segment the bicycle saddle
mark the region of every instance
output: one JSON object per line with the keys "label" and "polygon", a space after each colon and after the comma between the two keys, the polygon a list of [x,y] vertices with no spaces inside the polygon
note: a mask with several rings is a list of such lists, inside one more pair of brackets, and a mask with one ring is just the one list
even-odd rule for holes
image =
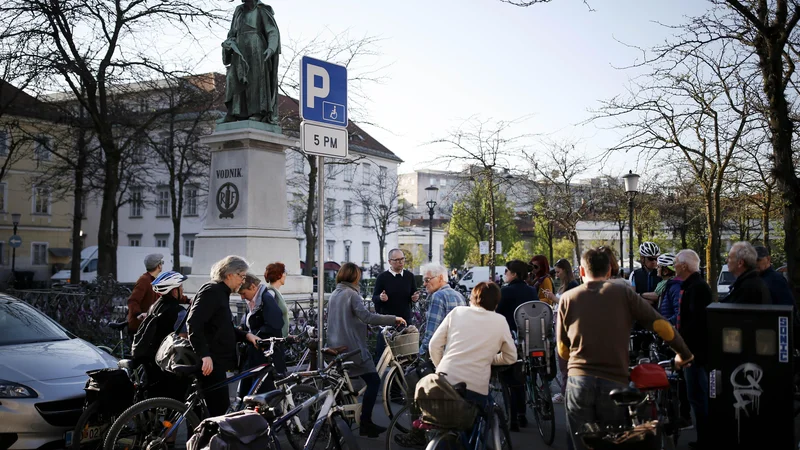
{"label": "bicycle saddle", "polygon": [[285,397],[285,393],[280,390],[276,390],[265,393],[245,396],[243,400],[243,404],[250,406],[260,406],[264,407],[269,405],[273,400],[278,399],[278,401]]}
{"label": "bicycle saddle", "polygon": [[641,402],[645,398],[645,394],[635,388],[629,386],[624,388],[612,390],[609,395],[614,402],[619,406],[633,406]]}
{"label": "bicycle saddle", "polygon": [[121,321],[115,322],[110,322],[108,323],[108,327],[114,330],[118,331],[123,329],[127,327],[129,323],[125,320]]}

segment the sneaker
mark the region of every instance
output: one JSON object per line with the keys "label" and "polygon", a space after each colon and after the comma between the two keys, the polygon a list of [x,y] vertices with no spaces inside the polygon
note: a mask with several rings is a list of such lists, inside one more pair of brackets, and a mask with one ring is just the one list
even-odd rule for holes
{"label": "sneaker", "polygon": [[426,447],[427,443],[424,432],[416,429],[412,429],[409,433],[405,434],[398,434],[394,436],[394,441],[402,447],[406,448],[423,449]]}
{"label": "sneaker", "polygon": [[359,435],[363,437],[364,436],[372,438],[376,438],[387,430],[387,428],[377,425],[371,422],[366,422],[362,420],[359,430]]}
{"label": "sneaker", "polygon": [[561,393],[557,393],[552,397],[552,401],[554,404],[557,403],[559,404],[564,403],[564,398],[562,394]]}

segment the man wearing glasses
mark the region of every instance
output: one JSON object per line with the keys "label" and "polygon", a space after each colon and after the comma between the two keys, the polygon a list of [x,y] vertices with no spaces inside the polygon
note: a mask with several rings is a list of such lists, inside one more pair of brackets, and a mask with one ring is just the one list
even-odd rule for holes
{"label": "man wearing glasses", "polygon": [[660,249],[656,243],[647,241],[642,243],[639,247],[639,251],[641,258],[641,263],[642,267],[633,271],[630,277],[631,285],[638,294],[642,294],[654,292],[657,286],[662,280],[658,275],[656,270],[658,266],[657,260],[660,253]]}
{"label": "man wearing glasses", "polygon": [[[377,314],[392,315],[404,318],[408,324],[411,318],[411,304],[419,300],[419,295],[413,273],[404,269],[405,257],[401,249],[393,249],[388,252],[389,269],[377,276],[372,299]],[[385,340],[379,337],[376,341],[376,353],[374,357],[376,365],[385,348]]]}

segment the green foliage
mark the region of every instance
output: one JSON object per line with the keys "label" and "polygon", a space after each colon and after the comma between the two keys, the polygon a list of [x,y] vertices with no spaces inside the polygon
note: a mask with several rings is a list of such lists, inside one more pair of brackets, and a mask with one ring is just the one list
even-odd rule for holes
{"label": "green foliage", "polygon": [[511,249],[507,252],[507,261],[516,260],[529,261],[531,257],[531,254],[524,241],[520,240],[520,241],[515,242]]}
{"label": "green foliage", "polygon": [[452,224],[450,224],[448,233],[445,239],[444,250],[444,262],[446,267],[455,268],[463,267],[467,261],[467,258],[470,250],[473,245],[471,241],[462,234],[452,232]]}

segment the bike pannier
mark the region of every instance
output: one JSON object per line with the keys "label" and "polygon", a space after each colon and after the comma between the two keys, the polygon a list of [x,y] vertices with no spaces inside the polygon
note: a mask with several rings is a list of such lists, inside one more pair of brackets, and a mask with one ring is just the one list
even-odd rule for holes
{"label": "bike pannier", "polygon": [[473,425],[479,409],[473,404],[465,400],[462,396],[446,379],[444,374],[433,373],[424,377],[417,383],[415,393],[415,401],[422,414],[422,421],[427,424],[446,429],[465,430],[471,429]]}
{"label": "bike pannier", "polygon": [[186,444],[187,450],[262,450],[270,448],[269,425],[266,419],[256,412],[251,410],[245,410],[203,420]]}
{"label": "bike pannier", "polygon": [[86,399],[86,405],[98,401],[102,412],[115,415],[120,413],[132,405],[135,389],[127,374],[124,370],[116,368],[109,368],[89,371],[86,373],[89,377],[85,385]]}

